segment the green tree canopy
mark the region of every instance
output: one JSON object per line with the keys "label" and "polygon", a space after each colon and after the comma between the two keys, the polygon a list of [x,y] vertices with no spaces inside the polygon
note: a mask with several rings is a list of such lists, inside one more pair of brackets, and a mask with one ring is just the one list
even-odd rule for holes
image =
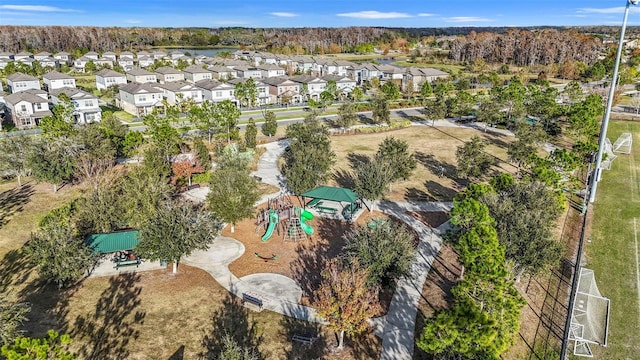
{"label": "green tree canopy", "polygon": [[417,166],[417,162],[414,156],[414,154],[409,152],[407,141],[399,139],[392,136],[388,136],[379,145],[375,160],[384,163],[390,170],[390,181],[406,180],[410,178],[412,173]]}
{"label": "green tree canopy", "polygon": [[264,114],[264,122],[262,125],[261,130],[264,135],[267,136],[271,137],[275,135],[277,131],[278,124],[277,123],[276,115],[273,111],[267,110]]}
{"label": "green tree canopy", "polygon": [[245,144],[247,148],[251,149],[255,149],[256,145],[256,139],[258,130],[254,119],[252,118],[253,117],[249,118],[248,123],[245,129]]}
{"label": "green tree canopy", "polygon": [[458,147],[456,151],[456,157],[458,164],[458,173],[462,176],[468,178],[479,178],[485,175],[494,163],[493,157],[485,152],[486,144],[479,136],[473,136],[471,140],[463,145]]}
{"label": "green tree canopy", "polygon": [[372,119],[374,123],[379,124],[385,123],[390,124],[390,112],[387,98],[383,96],[375,96],[371,99],[372,113]]}
{"label": "green tree canopy", "polygon": [[68,334],[59,335],[55,330],[50,330],[45,338],[41,339],[37,338],[19,337],[11,344],[3,345],[0,350],[0,354],[8,360],[74,360],[78,356],[68,349],[72,341]]}
{"label": "green tree canopy", "polygon": [[30,171],[29,156],[34,145],[32,137],[25,135],[19,135],[17,136],[7,136],[1,139],[0,140],[0,170],[7,171],[15,175],[18,181],[18,185],[22,186],[22,177],[26,176]]}

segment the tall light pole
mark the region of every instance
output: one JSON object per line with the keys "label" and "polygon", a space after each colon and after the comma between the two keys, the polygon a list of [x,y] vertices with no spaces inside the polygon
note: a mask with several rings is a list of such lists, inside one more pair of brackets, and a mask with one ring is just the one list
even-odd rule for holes
{"label": "tall light pole", "polygon": [[630,5],[637,5],[640,1],[640,0],[627,0],[627,3],[624,12],[622,27],[621,27],[615,63],[613,72],[604,116],[600,132],[599,145],[594,171],[591,177],[592,186],[591,188],[589,201],[594,203],[596,194],[597,186],[601,176],[601,163],[607,135],[607,131],[612,107],[616,84],[618,77],[618,71],[623,47],[623,43],[626,29]]}

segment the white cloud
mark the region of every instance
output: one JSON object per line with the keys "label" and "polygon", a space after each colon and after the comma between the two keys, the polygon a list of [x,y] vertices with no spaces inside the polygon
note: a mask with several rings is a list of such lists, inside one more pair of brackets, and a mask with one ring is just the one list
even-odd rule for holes
{"label": "white cloud", "polygon": [[298,14],[287,12],[272,12],[269,14],[274,16],[281,17],[297,17],[298,15]]}
{"label": "white cloud", "polygon": [[479,17],[465,16],[455,16],[457,17],[452,17],[444,18],[445,21],[450,22],[458,23],[467,22],[488,22],[492,21],[491,19]]}
{"label": "white cloud", "polygon": [[615,14],[620,13],[620,14],[624,12],[625,7],[612,7],[610,8],[582,8],[578,9],[578,13],[584,13],[603,14]]}
{"label": "white cloud", "polygon": [[436,14],[426,13],[420,13],[416,16],[423,17],[428,17],[433,16]]}
{"label": "white cloud", "polygon": [[360,12],[340,13],[336,16],[364,19],[387,19],[404,18],[408,18],[412,16],[406,13],[392,12],[366,11],[358,11]]}
{"label": "white cloud", "polygon": [[69,9],[64,9],[56,7],[49,6],[43,5],[0,5],[0,9],[19,11],[36,12],[76,12],[79,10]]}

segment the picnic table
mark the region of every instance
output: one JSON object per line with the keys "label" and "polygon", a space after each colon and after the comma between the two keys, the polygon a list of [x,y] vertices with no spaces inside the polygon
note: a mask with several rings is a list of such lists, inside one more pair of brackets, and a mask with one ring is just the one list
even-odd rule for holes
{"label": "picnic table", "polygon": [[334,215],[336,214],[338,210],[335,208],[320,206],[316,206],[316,209],[321,213],[329,214]]}

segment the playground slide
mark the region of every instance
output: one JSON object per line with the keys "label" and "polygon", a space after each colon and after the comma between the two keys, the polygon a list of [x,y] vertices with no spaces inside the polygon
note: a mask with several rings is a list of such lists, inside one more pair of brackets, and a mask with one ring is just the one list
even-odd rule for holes
{"label": "playground slide", "polygon": [[265,242],[272,236],[273,232],[278,224],[279,220],[279,217],[277,213],[273,211],[271,211],[269,215],[269,224],[267,229],[265,233],[262,237],[262,241]]}
{"label": "playground slide", "polygon": [[301,210],[300,221],[300,226],[301,228],[306,234],[311,235],[314,233],[314,229],[309,225],[305,223],[308,219],[309,220],[313,219],[313,214],[305,210]]}

